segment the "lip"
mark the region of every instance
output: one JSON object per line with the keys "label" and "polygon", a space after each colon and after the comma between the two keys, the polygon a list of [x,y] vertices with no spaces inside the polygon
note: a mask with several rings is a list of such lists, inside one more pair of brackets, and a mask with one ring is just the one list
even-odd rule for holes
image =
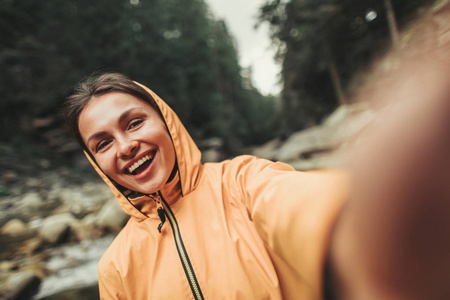
{"label": "lip", "polygon": [[[128,171],[128,168],[134,164],[147,155],[148,155],[153,152],[154,152],[154,154],[152,160],[154,159],[157,153],[157,151],[156,149],[152,149],[152,150],[147,151],[138,156],[130,162],[127,164],[122,168],[122,172],[127,175],[131,175]],[[136,176],[137,175],[132,175],[134,176]]]}

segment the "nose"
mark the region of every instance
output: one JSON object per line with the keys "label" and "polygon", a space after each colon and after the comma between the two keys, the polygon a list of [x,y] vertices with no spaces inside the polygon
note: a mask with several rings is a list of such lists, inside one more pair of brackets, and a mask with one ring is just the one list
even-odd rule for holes
{"label": "nose", "polygon": [[120,158],[132,156],[136,151],[139,145],[138,141],[131,139],[127,138],[123,138],[119,140],[117,140],[118,146],[117,156]]}

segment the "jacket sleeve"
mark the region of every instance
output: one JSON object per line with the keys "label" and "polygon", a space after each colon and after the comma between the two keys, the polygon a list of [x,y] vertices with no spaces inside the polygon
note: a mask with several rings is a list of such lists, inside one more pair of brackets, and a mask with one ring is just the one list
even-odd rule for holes
{"label": "jacket sleeve", "polygon": [[98,279],[100,298],[102,300],[125,300],[127,299],[123,290],[120,275],[114,267],[112,262],[107,261],[104,256],[100,261],[98,265]]}
{"label": "jacket sleeve", "polygon": [[233,173],[237,199],[243,199],[249,214],[255,225],[257,231],[265,243],[270,253],[274,254],[292,269],[298,279],[298,289],[302,291],[302,299],[322,299],[323,275],[328,249],[334,224],[341,208],[349,193],[349,175],[343,171],[298,172],[287,164],[260,159],[250,156],[245,156],[237,159],[232,164]]}

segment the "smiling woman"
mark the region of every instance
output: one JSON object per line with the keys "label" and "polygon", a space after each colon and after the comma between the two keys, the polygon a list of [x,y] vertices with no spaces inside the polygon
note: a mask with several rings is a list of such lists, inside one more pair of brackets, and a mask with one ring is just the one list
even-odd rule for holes
{"label": "smiling woman", "polygon": [[118,202],[131,218],[99,262],[99,286],[101,299],[218,299],[319,299],[322,292],[322,274],[329,238],[335,217],[347,195],[347,175],[340,172],[306,173],[295,171],[291,166],[249,156],[242,156],[219,163],[201,164],[201,153],[176,115],[155,93],[120,74],[107,74],[83,81],[68,99],[65,109],[66,119],[72,134],[80,144],[97,172],[111,188]]}

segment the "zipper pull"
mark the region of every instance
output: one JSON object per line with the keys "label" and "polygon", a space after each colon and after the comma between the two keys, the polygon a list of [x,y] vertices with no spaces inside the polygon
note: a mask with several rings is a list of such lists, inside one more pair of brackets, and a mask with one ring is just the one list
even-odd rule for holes
{"label": "zipper pull", "polygon": [[157,212],[161,222],[158,226],[157,228],[160,234],[161,232],[161,230],[166,220],[165,211],[160,202],[158,200],[157,204],[158,208],[157,207]]}

